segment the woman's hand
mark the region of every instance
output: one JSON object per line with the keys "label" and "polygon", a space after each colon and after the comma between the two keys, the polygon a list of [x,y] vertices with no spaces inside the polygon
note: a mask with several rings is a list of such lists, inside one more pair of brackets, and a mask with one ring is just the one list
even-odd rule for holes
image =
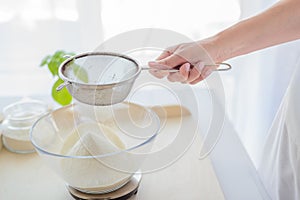
{"label": "woman's hand", "polygon": [[[147,64],[154,70],[149,70],[151,74],[158,78],[163,78],[167,76],[168,80],[172,82],[179,82],[186,83],[195,84],[201,81],[207,77],[215,70],[216,66],[209,66],[209,64],[215,64],[214,60],[209,54],[207,50],[209,46],[211,46],[209,42],[206,40],[204,41],[180,44],[172,47],[167,48],[155,61],[151,61]],[[171,72],[155,70],[156,69],[179,69],[179,72]]]}

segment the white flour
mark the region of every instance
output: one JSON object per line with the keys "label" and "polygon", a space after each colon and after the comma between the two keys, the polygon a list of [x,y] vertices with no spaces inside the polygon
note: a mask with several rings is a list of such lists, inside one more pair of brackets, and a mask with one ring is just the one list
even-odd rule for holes
{"label": "white flour", "polygon": [[[108,156],[103,158],[64,158],[61,164],[63,177],[71,186],[82,189],[95,191],[100,190],[107,190],[112,189],[127,182],[131,176],[131,174],[121,172],[109,167],[119,161],[118,156]],[[103,155],[120,151],[120,150],[125,148],[124,144],[114,132],[113,130],[108,127],[92,122],[80,124],[74,132],[67,138],[61,151],[62,155],[77,156],[90,156]]]}

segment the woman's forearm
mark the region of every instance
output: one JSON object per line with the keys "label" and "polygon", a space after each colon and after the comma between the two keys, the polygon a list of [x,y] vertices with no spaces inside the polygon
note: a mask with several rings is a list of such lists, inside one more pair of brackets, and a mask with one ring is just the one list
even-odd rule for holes
{"label": "woman's forearm", "polygon": [[261,49],[300,38],[300,0],[282,0],[264,12],[258,15],[242,21],[210,38],[200,42],[208,51],[216,62],[220,62],[237,56],[242,55]]}
{"label": "woman's forearm", "polygon": [[[179,72],[175,73],[168,73],[154,72],[153,73],[156,77],[161,78],[167,76],[170,81],[176,81],[193,84],[198,83],[211,74],[214,69],[212,66],[208,66],[205,64],[214,62],[218,63],[237,56],[242,55],[261,49],[293,40],[300,39],[300,0],[282,0],[267,10],[258,15],[242,21],[227,29],[209,38],[201,40],[196,43],[185,43],[173,46],[161,54],[156,61],[149,62],[150,67],[158,69],[162,69],[179,68]],[[198,48],[200,44],[202,48]]]}

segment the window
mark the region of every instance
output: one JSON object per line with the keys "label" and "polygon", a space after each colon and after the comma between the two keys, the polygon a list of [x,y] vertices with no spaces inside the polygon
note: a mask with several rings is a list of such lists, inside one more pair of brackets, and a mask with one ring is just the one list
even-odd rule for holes
{"label": "window", "polygon": [[104,1],[92,0],[87,1],[81,0],[62,0],[58,1],[46,0],[41,1],[37,0],[25,0],[21,1],[13,0],[2,0],[0,8],[0,51],[1,55],[0,64],[0,95],[19,95],[23,96],[35,94],[48,94],[54,80],[46,69],[38,67],[41,60],[44,56],[52,53],[60,49],[77,52],[91,51],[105,39],[128,30],[150,27],[169,29],[179,32],[193,39],[199,39],[214,33],[228,26],[238,20],[240,14],[238,0],[226,0],[222,1],[216,0],[192,0],[178,1],[166,0],[162,1],[156,0],[147,1],[133,0],[102,0]]}
{"label": "window", "polygon": [[[2,1],[0,8],[0,30],[1,34],[0,41],[0,51],[1,55],[0,64],[0,95],[3,96],[11,95],[16,96],[29,96],[33,94],[49,94],[53,81],[49,72],[45,69],[39,68],[39,64],[43,57],[56,51],[62,49],[68,51],[80,52],[88,49],[92,49],[95,41],[99,42],[101,34],[99,33],[100,29],[100,12],[100,3],[97,1],[90,1],[90,6],[96,11],[91,13],[87,12],[88,8],[84,6],[82,1],[66,0],[55,1],[47,0],[40,1],[36,0],[13,1],[12,0]],[[93,24],[86,24],[87,16],[95,19]],[[87,32],[90,26],[94,27],[93,32]]]}

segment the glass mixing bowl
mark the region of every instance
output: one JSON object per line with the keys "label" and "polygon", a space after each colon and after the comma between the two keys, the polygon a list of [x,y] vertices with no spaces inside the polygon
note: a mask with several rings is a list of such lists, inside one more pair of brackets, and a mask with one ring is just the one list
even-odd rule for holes
{"label": "glass mixing bowl", "polygon": [[110,106],[91,106],[75,104],[60,108],[40,118],[33,126],[30,133],[31,141],[39,154],[51,168],[55,170],[68,185],[82,192],[89,193],[105,193],[113,191],[125,185],[135,173],[139,173],[140,167],[143,163],[151,149],[160,128],[160,124],[159,119],[153,111],[141,106],[124,102]]}

